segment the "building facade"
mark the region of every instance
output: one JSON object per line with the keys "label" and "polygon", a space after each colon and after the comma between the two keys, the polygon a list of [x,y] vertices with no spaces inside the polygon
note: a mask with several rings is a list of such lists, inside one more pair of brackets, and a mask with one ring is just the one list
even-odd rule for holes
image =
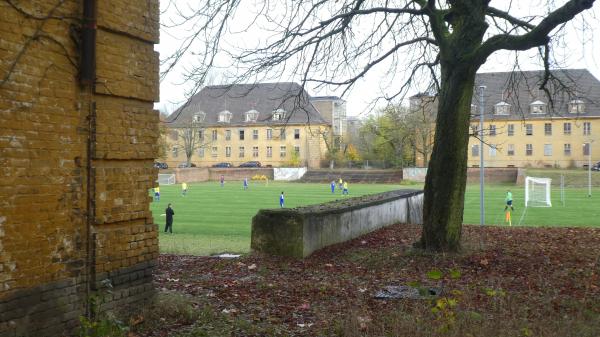
{"label": "building facade", "polygon": [[297,165],[317,168],[327,152],[327,148],[332,138],[332,129],[329,123],[311,103],[309,95],[296,83],[263,83],[257,84],[205,87],[187,103],[173,113],[166,119],[168,148],[166,162],[171,168],[186,162],[189,154],[193,164],[200,167],[205,167],[225,162],[236,166],[249,161],[258,161],[264,166],[270,165],[275,167]]}

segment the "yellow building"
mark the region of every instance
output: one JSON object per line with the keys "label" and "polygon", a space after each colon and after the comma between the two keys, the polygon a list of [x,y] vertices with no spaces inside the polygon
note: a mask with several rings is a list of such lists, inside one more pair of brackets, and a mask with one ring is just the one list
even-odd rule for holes
{"label": "yellow building", "polygon": [[[600,82],[586,69],[551,70],[552,75],[547,85],[549,96],[539,88],[543,78],[544,71],[506,72],[480,73],[476,77],[474,94],[471,107],[471,135],[469,143],[468,167],[479,167],[482,151],[479,137],[484,136],[483,156],[486,167],[555,167],[559,168],[580,167],[587,167],[589,158],[594,163],[600,160]],[[411,106],[420,106],[427,100],[435,102],[435,96],[422,94],[411,97]],[[484,120],[483,133],[478,120],[481,113],[479,86],[484,86]],[[438,104],[431,104],[433,110]]]}
{"label": "yellow building", "polygon": [[310,96],[297,83],[263,83],[223,86],[208,86],[192,97],[190,101],[170,115],[165,121],[168,131],[166,136],[169,149],[166,160],[170,168],[186,163],[189,153],[192,163],[200,167],[212,166],[221,163],[230,163],[233,167],[249,161],[258,161],[264,166],[270,165],[275,167],[297,165],[318,168],[326,154],[332,138],[331,123],[324,119],[310,101]]}

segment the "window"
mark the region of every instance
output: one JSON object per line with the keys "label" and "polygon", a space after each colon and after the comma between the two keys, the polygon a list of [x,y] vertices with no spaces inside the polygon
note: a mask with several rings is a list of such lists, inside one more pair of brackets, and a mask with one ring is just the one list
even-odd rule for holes
{"label": "window", "polygon": [[255,122],[257,119],[259,114],[258,111],[254,110],[251,110],[245,113],[245,122]]}
{"label": "window", "polygon": [[240,148],[239,146],[239,157],[242,158],[245,156],[245,149],[242,145]]}
{"label": "window", "polygon": [[589,122],[584,122],[583,125],[583,135],[590,135],[591,133],[591,123]]}
{"label": "window", "polygon": [[217,130],[212,130],[212,141],[216,141],[217,139]]}
{"label": "window", "polygon": [[294,139],[300,139],[300,129],[294,129]]}
{"label": "window", "polygon": [[509,156],[513,156],[515,155],[515,151],[514,144],[508,144],[507,151],[507,155]]}
{"label": "window", "polygon": [[507,132],[508,136],[514,136],[514,124],[508,124],[507,128]]}
{"label": "window", "polygon": [[544,156],[552,156],[552,144],[544,144]]}
{"label": "window", "polygon": [[585,111],[585,103],[582,101],[578,99],[576,99],[569,102],[569,112],[573,114],[577,114],[584,113]]}
{"label": "window", "polygon": [[571,154],[571,144],[564,144],[564,155],[566,156],[570,156]]}
{"label": "window", "polygon": [[203,122],[205,117],[205,113],[203,112],[199,112],[201,113],[194,114],[192,118],[192,123],[199,123]]}
{"label": "window", "polygon": [[228,146],[226,148],[226,157],[231,157],[231,148],[232,147]]}
{"label": "window", "polygon": [[223,111],[219,113],[218,122],[226,123],[230,123],[231,119],[231,113],[228,111]]}
{"label": "window", "polygon": [[489,156],[491,157],[495,157],[497,152],[497,146],[493,144],[490,144],[489,151]]}
{"label": "window", "polygon": [[476,104],[471,104],[471,109],[470,111],[472,116],[476,116],[475,115],[479,114],[478,107]]}
{"label": "window", "polygon": [[479,145],[475,144],[476,145],[472,145],[472,156],[474,157],[478,157],[479,155]]}
{"label": "window", "polygon": [[273,130],[271,129],[267,129],[266,132],[266,136],[267,140],[271,140],[273,136]]}
{"label": "window", "polygon": [[564,123],[563,126],[563,130],[565,135],[570,135],[571,133],[571,123]]}
{"label": "window", "polygon": [[507,103],[503,101],[502,101],[498,103],[497,103],[494,108],[495,108],[495,114],[498,115],[509,115],[510,113],[510,104]]}
{"label": "window", "polygon": [[178,147],[176,146],[175,145],[172,149],[172,156],[175,158],[179,157],[178,156]]}
{"label": "window", "polygon": [[552,135],[552,124],[550,123],[545,123],[544,126],[544,131],[545,135],[549,136]]}
{"label": "window", "polygon": [[272,116],[272,120],[277,121],[283,120],[285,117],[285,110],[282,109],[278,109],[274,111]]}
{"label": "window", "polygon": [[225,130],[225,139],[228,141],[232,140],[231,139],[231,130]]}
{"label": "window", "polygon": [[202,147],[198,149],[198,155],[201,159],[202,158],[205,156],[205,149]]}
{"label": "window", "polygon": [[526,135],[530,136],[533,135],[533,125],[531,124],[525,124]]}
{"label": "window", "polygon": [[286,131],[283,127],[281,130],[280,128],[280,138],[281,140],[285,140],[286,138]]}
{"label": "window", "polygon": [[538,100],[533,102],[530,105],[530,113],[533,114],[545,114],[545,103],[541,101]]}
{"label": "window", "polygon": [[244,134],[244,130],[242,129],[243,130],[239,130],[239,140],[244,140],[245,136]]}
{"label": "window", "polygon": [[491,123],[489,130],[489,135],[491,136],[495,136],[496,134],[496,126],[492,124]]}
{"label": "window", "polygon": [[533,152],[533,149],[532,144],[526,144],[526,155],[528,156],[532,156]]}
{"label": "window", "polygon": [[254,140],[258,140],[259,132],[259,131],[255,129],[254,131],[253,129],[253,138]]}
{"label": "window", "polygon": [[294,146],[294,150],[296,155],[300,155],[300,146]]}
{"label": "window", "polygon": [[179,140],[178,139],[178,131],[176,130],[174,130],[170,132],[170,138],[175,141]]}
{"label": "window", "polygon": [[213,157],[217,157],[218,153],[218,147],[214,146],[213,148],[212,146],[211,156]]}
{"label": "window", "polygon": [[590,154],[590,143],[584,143],[583,146],[583,155],[585,156],[589,156]]}
{"label": "window", "polygon": [[256,157],[254,158],[258,157],[259,153],[259,150],[257,146],[254,146],[253,149],[253,157]]}
{"label": "window", "polygon": [[199,141],[204,141],[204,130],[198,130],[198,138],[201,140]]}
{"label": "window", "polygon": [[286,146],[280,146],[280,157],[286,157]]}
{"label": "window", "polygon": [[474,125],[471,125],[472,134],[477,134],[478,132],[478,125],[476,124],[472,124]]}
{"label": "window", "polygon": [[267,157],[270,158],[272,157],[272,150],[273,150],[272,146],[267,146],[266,151],[267,149]]}

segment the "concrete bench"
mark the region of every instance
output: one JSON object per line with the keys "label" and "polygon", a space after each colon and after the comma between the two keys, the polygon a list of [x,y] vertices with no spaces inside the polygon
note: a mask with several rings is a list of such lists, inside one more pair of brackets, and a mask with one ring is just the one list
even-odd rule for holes
{"label": "concrete bench", "polygon": [[398,190],[377,194],[340,200],[328,203],[289,209],[267,209],[261,210],[252,218],[251,250],[255,251],[275,255],[303,258],[317,250],[330,245],[347,241],[386,226],[398,223],[422,224],[423,192],[418,190]]}

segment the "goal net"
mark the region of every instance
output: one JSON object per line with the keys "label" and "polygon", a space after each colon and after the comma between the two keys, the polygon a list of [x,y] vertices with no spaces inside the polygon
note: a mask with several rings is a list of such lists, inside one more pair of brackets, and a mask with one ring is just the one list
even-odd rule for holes
{"label": "goal net", "polygon": [[158,174],[158,180],[159,185],[170,185],[175,184],[175,174]]}
{"label": "goal net", "polygon": [[551,207],[551,199],[550,195],[551,187],[551,178],[526,177],[525,182],[525,207]]}

